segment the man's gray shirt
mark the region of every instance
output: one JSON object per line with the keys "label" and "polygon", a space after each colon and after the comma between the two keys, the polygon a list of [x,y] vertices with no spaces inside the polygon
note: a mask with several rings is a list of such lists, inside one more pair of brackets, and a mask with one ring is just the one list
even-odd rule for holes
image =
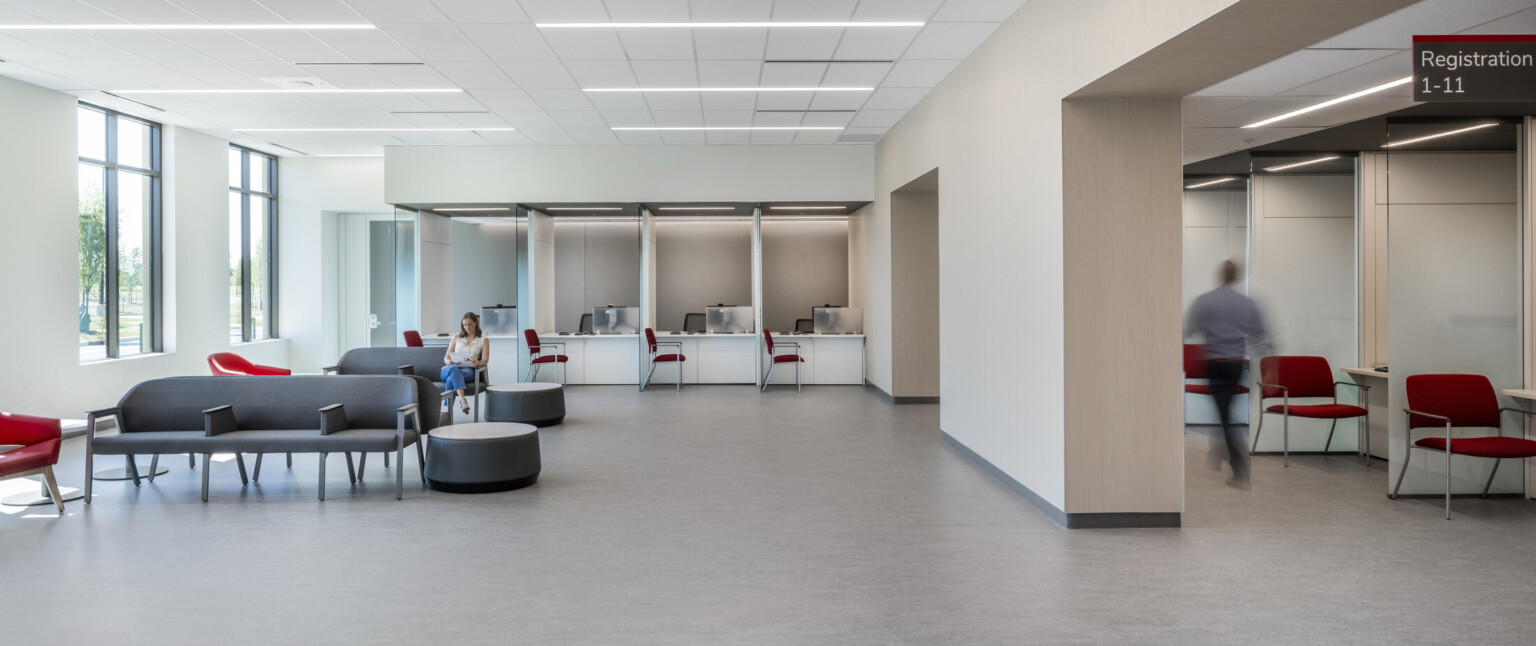
{"label": "man's gray shirt", "polygon": [[1233,289],[1227,284],[1202,295],[1192,304],[1186,320],[1184,334],[1187,339],[1197,333],[1203,336],[1205,347],[1205,359],[1243,359],[1247,357],[1248,344],[1252,342],[1257,353],[1263,355],[1267,349],[1268,341],[1260,313],[1253,300]]}

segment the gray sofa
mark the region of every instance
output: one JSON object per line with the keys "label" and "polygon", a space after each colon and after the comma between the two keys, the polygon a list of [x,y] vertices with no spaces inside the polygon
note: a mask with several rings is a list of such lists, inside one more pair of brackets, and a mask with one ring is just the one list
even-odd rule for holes
{"label": "gray sofa", "polygon": [[[115,407],[87,412],[86,473],[92,473],[94,455],[126,455],[131,466],[135,454],[188,453],[203,455],[202,500],[207,502],[210,458],[213,453],[320,453],[319,498],[324,501],[325,463],[329,453],[393,451],[402,460],[405,447],[416,443],[419,463],[425,466],[418,434],[436,427],[437,415],[419,415],[422,401],[435,407],[437,389],[425,378],[400,376],[361,376],[339,377],[313,376],[201,376],[154,379],[132,387]],[[106,417],[115,417],[119,434],[96,437],[97,422]],[[396,469],[397,500],[403,497],[403,469]],[[91,479],[86,478],[85,501],[91,503]],[[139,484],[138,474],[133,470],[135,485]],[[240,460],[242,483],[246,477]]]}
{"label": "gray sofa", "polygon": [[[443,386],[439,378],[444,365],[445,348],[441,347],[367,347],[348,350],[339,360],[337,365],[323,368],[323,372],[344,375],[392,375],[411,374],[431,380],[440,394]],[[486,381],[486,367],[476,368],[474,381],[466,384],[466,395],[475,397],[474,421],[478,422],[481,418],[481,394],[488,385]],[[444,424],[451,422],[451,415]]]}

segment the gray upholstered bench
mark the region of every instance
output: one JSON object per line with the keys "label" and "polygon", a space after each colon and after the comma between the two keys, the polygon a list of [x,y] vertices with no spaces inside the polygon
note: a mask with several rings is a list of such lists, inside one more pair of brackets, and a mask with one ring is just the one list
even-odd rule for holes
{"label": "gray upholstered bench", "polygon": [[448,426],[429,436],[428,441],[426,476],[429,486],[436,490],[455,493],[482,493],[504,491],[530,486],[536,482],[541,470],[538,429],[528,424],[485,422]]}
{"label": "gray upholstered bench", "polygon": [[539,428],[561,424],[565,416],[564,388],[560,384],[533,382],[493,386],[488,387],[485,394],[487,399],[486,420],[492,422],[508,422],[530,424]]}
{"label": "gray upholstered bench", "polygon": [[[438,399],[432,382],[420,377],[392,376],[325,377],[321,376],[219,376],[215,377],[178,377],[150,380],[134,386],[115,407],[88,412],[86,470],[90,474],[95,455],[127,455],[131,466],[135,454],[188,453],[203,455],[202,500],[207,501],[210,459],[213,453],[320,453],[319,499],[324,500],[325,458],[332,452],[348,453],[348,464],[351,468],[350,452],[393,452],[402,459],[406,445],[417,444],[418,461],[424,466],[418,434],[435,428],[436,415],[418,415],[420,400],[433,407]],[[99,419],[115,416],[119,434],[97,437],[96,432]],[[403,497],[403,468],[396,473],[397,499]],[[87,479],[85,501],[91,502],[91,481]],[[242,482],[247,482],[240,458]],[[133,473],[135,485],[140,485],[137,472]]]}

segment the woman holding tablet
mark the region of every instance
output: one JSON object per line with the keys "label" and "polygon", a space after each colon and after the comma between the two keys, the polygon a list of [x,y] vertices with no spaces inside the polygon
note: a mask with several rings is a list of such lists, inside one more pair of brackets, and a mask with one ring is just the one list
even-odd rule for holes
{"label": "woman holding tablet", "polygon": [[466,312],[461,320],[461,330],[451,338],[444,356],[445,365],[440,374],[445,392],[452,391],[457,393],[463,413],[468,414],[470,410],[469,403],[465,395],[466,381],[474,378],[475,368],[487,365],[489,358],[489,346],[486,342],[479,325],[479,316],[472,312]]}

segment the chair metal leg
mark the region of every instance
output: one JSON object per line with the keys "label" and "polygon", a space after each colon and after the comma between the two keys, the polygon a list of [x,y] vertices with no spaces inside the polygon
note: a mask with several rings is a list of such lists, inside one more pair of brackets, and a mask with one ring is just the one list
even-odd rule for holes
{"label": "chair metal leg", "polygon": [[50,497],[60,514],[65,513],[65,508],[63,502],[63,498],[59,490],[51,464],[43,468],[44,481]]}
{"label": "chair metal leg", "polygon": [[1288,468],[1288,426],[1289,414],[1283,415],[1283,466]]}
{"label": "chair metal leg", "polygon": [[390,461],[389,454],[386,452],[382,453],[384,465],[384,468],[390,468]]}
{"label": "chair metal leg", "polygon": [[293,453],[286,453],[287,461],[287,468],[293,468]]}
{"label": "chair metal leg", "polygon": [[318,496],[320,501],[324,501],[325,491],[325,484],[326,480],[325,475],[326,463],[328,456],[328,452],[322,452],[319,454],[320,458],[319,465]]}
{"label": "chair metal leg", "polygon": [[681,361],[676,361],[678,362],[673,362],[676,369],[675,371],[676,375],[676,391],[680,393],[681,387],[681,374],[683,365]]}
{"label": "chair metal leg", "polygon": [[763,380],[763,384],[760,388],[760,392],[765,392],[771,378],[772,373],[776,365],[775,363],[770,363],[770,368]]}
{"label": "chair metal leg", "polygon": [[240,477],[243,485],[244,486],[249,484],[245,463],[243,459],[243,454],[237,452],[235,455]]}
{"label": "chair metal leg", "polygon": [[259,476],[261,471],[264,455],[264,454],[258,452],[252,473],[252,477],[251,478],[252,482],[259,482]]}
{"label": "chair metal leg", "polygon": [[655,372],[656,368],[656,362],[653,361],[650,369],[642,383],[639,390],[644,391]]}
{"label": "chair metal leg", "polygon": [[403,446],[400,446],[397,450],[396,460],[397,468],[396,470],[397,500],[403,500],[403,469],[397,466],[403,463]]}
{"label": "chair metal leg", "polygon": [[1329,434],[1327,440],[1325,444],[1324,454],[1328,453],[1331,446],[1331,441],[1337,426],[1337,419],[1334,419],[1331,424]]}
{"label": "chair metal leg", "polygon": [[1364,439],[1363,443],[1365,448],[1365,465],[1369,468],[1371,459],[1370,444],[1370,435],[1369,414],[1363,417],[1359,423],[1364,427]]}
{"label": "chair metal leg", "polygon": [[195,455],[188,453],[187,456],[189,460],[189,468],[196,469]]}
{"label": "chair metal leg", "polygon": [[1496,459],[1495,463],[1490,473],[1490,475],[1487,481],[1480,497],[1486,498],[1489,491],[1495,475],[1499,466],[1503,459]]}
{"label": "chair metal leg", "polygon": [[208,497],[210,474],[211,453],[203,453],[202,471],[201,494],[202,502],[207,503]]}
{"label": "chair metal leg", "polygon": [[349,478],[350,483],[355,485],[357,481],[352,455],[349,451],[345,453],[347,466],[348,466]]}
{"label": "chair metal leg", "polygon": [[1395,500],[1397,496],[1407,470],[1412,454],[1410,449],[1405,455],[1403,465],[1391,494],[1389,498]]}
{"label": "chair metal leg", "polygon": [[130,476],[134,483],[135,487],[141,486],[140,475],[137,469],[136,462],[136,456],[129,454],[126,462]]}
{"label": "chair metal leg", "polygon": [[801,367],[801,363],[797,361],[796,364],[796,379],[797,393],[802,392]]}
{"label": "chair metal leg", "polygon": [[[1445,501],[1445,514],[1446,520],[1450,520],[1451,486],[1452,453],[1448,450],[1446,453],[1446,478]],[[1447,439],[1447,448],[1450,449],[1451,440],[1448,434]]]}
{"label": "chair metal leg", "polygon": [[1265,415],[1261,402],[1259,414],[1259,421],[1254,434],[1253,441],[1250,448],[1250,456],[1254,455],[1257,447],[1258,439],[1261,433]]}
{"label": "chair metal leg", "polygon": [[421,481],[426,484],[425,472],[424,443],[423,439],[418,439],[416,444]]}
{"label": "chair metal leg", "polygon": [[83,491],[83,497],[86,504],[90,504],[92,500],[92,482],[94,478],[90,477],[93,472],[94,453],[88,439],[87,441],[85,465],[85,472],[86,476]]}
{"label": "chair metal leg", "polygon": [[158,469],[159,453],[152,455],[151,467],[147,476],[148,482],[153,483]]}
{"label": "chair metal leg", "polygon": [[362,452],[359,458],[357,473],[357,478],[360,483],[363,479],[366,465],[366,458],[367,452]]}

